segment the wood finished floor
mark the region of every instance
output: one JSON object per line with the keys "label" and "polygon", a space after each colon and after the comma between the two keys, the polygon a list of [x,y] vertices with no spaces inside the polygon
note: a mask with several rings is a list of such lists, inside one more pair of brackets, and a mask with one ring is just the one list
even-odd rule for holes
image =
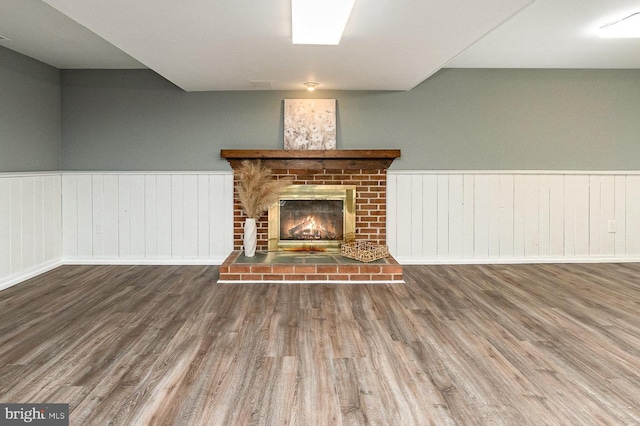
{"label": "wood finished floor", "polygon": [[70,403],[72,425],[140,425],[151,424],[200,425],[429,425],[639,425],[640,417],[640,264],[598,265],[410,266],[405,268],[406,285],[332,285],[216,284],[217,266],[65,266],[0,292],[0,402]]}

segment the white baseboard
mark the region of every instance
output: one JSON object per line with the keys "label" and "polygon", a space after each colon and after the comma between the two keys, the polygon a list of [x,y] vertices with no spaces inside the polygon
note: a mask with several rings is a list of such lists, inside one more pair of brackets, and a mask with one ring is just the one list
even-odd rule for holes
{"label": "white baseboard", "polygon": [[[207,259],[124,259],[120,258],[90,259],[60,259],[51,261],[17,275],[0,280],[0,291],[64,265],[221,265],[227,258],[219,257]],[[394,257],[402,265],[437,265],[492,264],[525,264],[548,263],[623,263],[640,262],[640,257],[580,257],[566,258],[562,257],[552,258],[548,257],[542,258],[514,258],[452,259],[410,258]],[[309,283],[338,284],[343,282],[330,281],[332,282],[304,282]],[[343,283],[354,284],[366,283],[371,284],[371,282],[359,282],[349,281]],[[246,283],[237,281],[219,281],[219,283]],[[401,281],[384,283],[401,283]],[[278,283],[289,283],[283,280]]]}
{"label": "white baseboard", "polygon": [[165,259],[106,258],[100,259],[93,258],[89,259],[80,259],[76,258],[72,259],[67,258],[54,260],[30,269],[23,272],[0,280],[0,291],[8,288],[61,266],[68,265],[221,265],[226,259],[226,257],[215,257],[206,259],[173,259],[169,258]]}
{"label": "white baseboard", "polygon": [[22,282],[35,277],[41,274],[49,271],[63,265],[62,259],[56,259],[21,272],[20,274],[14,275],[0,280],[0,290],[6,289]]}
{"label": "white baseboard", "polygon": [[532,257],[510,258],[471,258],[467,259],[433,258],[406,258],[393,256],[402,265],[461,265],[484,264],[531,264],[554,263],[560,264],[565,263],[625,263],[640,262],[640,257],[636,256],[632,257],[597,257],[593,256],[585,257],[540,257],[536,258]]}

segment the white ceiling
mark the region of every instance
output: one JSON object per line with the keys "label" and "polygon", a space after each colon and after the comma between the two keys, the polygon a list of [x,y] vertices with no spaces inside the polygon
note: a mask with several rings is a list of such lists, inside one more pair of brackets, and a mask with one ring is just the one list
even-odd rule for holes
{"label": "white ceiling", "polygon": [[54,9],[40,0],[0,0],[0,35],[10,38],[10,41],[0,42],[0,46],[6,47],[61,69],[106,68],[145,68],[140,63],[109,43],[97,36],[86,28]]}
{"label": "white ceiling", "polygon": [[273,90],[301,89],[305,81],[318,81],[320,89],[355,90],[409,90],[443,67],[486,68],[640,68],[640,39],[600,39],[596,33],[598,27],[640,10],[639,0],[357,0],[340,46],[304,46],[291,44],[290,0],[27,0],[0,0],[0,34],[11,39],[0,44],[59,68],[150,68],[186,91],[219,90],[253,90],[251,81],[268,81]]}
{"label": "white ceiling", "polygon": [[447,67],[476,68],[592,68],[597,69],[620,68],[640,69],[640,39],[606,39],[598,37],[598,28],[640,11],[640,0],[537,0],[524,10],[484,37],[449,63]]}

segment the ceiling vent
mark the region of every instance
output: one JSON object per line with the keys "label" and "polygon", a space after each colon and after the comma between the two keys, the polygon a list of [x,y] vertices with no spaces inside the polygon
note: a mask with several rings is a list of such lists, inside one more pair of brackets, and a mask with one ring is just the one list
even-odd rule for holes
{"label": "ceiling vent", "polygon": [[271,89],[272,87],[272,82],[268,80],[250,80],[250,84],[252,88],[259,89]]}
{"label": "ceiling vent", "polygon": [[0,42],[9,41],[11,41],[11,39],[7,37],[0,35]]}

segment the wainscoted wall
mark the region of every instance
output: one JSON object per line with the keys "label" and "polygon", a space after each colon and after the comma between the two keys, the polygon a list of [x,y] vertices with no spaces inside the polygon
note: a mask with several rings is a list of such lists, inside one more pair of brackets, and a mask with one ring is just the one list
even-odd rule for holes
{"label": "wainscoted wall", "polygon": [[0,290],[46,271],[61,264],[62,256],[61,199],[61,179],[59,173],[0,173]]}
{"label": "wainscoted wall", "polygon": [[388,180],[387,236],[390,250],[400,263],[482,263],[640,261],[640,172],[606,172],[422,172],[389,171]]}
{"label": "wainscoted wall", "polygon": [[222,172],[192,173],[133,173],[62,173],[63,223],[63,249],[65,263],[166,264],[220,264],[233,249],[233,174]]}
{"label": "wainscoted wall", "polygon": [[[387,241],[394,256],[401,263],[487,263],[640,261],[640,172],[576,173],[572,172],[436,172],[389,170],[387,185]],[[229,172],[185,173],[90,173],[20,173],[0,174],[0,290],[64,263],[197,264],[220,264],[233,249],[233,175]]]}

